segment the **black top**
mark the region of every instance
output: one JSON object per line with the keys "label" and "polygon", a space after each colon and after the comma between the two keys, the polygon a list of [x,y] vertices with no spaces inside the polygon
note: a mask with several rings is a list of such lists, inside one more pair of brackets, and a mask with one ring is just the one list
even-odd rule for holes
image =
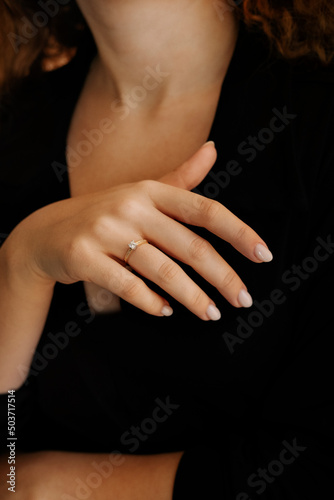
{"label": "black top", "polygon": [[[225,79],[209,139],[215,141],[219,160],[196,191],[218,200],[261,235],[275,256],[272,263],[253,264],[222,240],[199,228],[193,230],[206,237],[242,277],[255,301],[251,309],[235,309],[197,274],[182,263],[186,270],[215,301],[223,316],[219,322],[203,322],[167,296],[175,312],[170,318],[154,318],[122,301],[121,313],[95,316],[89,312],[82,284],[66,285],[57,284],[47,322],[26,384],[17,392],[17,447],[27,451],[47,449],[145,454],[187,449],[176,478],[175,498],[208,498],[208,485],[221,487],[219,498],[226,500],[271,499],[300,500],[321,498],[320,491],[332,491],[330,478],[333,473],[333,337],[334,169],[334,68],[317,67],[312,61],[291,64],[270,53],[264,35],[246,30],[242,24],[235,52]],[[5,237],[22,219],[40,207],[70,197],[64,150],[69,122],[95,50],[85,44],[70,64],[25,85],[21,93],[2,101],[0,157],[0,236]],[[0,415],[6,425],[6,395]],[[0,445],[6,450],[6,428]]]}

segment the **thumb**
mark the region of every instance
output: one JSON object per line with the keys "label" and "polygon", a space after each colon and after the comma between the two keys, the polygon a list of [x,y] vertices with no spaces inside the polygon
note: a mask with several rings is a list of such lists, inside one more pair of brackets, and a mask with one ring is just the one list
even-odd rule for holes
{"label": "thumb", "polygon": [[193,156],[176,169],[160,178],[159,181],[163,183],[188,190],[191,190],[197,186],[203,180],[214,164],[217,158],[217,154],[214,143],[213,141],[209,141],[202,146]]}

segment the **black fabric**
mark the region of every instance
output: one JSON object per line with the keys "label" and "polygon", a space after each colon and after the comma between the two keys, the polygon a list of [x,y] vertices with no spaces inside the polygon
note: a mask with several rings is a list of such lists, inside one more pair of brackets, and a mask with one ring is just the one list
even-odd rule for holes
{"label": "black fabric", "polygon": [[[252,309],[233,309],[219,293],[186,265],[181,264],[215,301],[223,314],[219,322],[202,322],[169,297],[175,315],[168,318],[153,318],[122,301],[121,313],[93,316],[88,309],[82,283],[68,286],[57,284],[49,314],[27,383],[17,392],[18,448],[27,451],[48,449],[145,454],[187,449],[176,480],[175,498],[194,498],[196,492],[212,481],[211,472],[216,470],[216,482],[222,486],[218,497],[228,500],[269,499],[302,500],[326,497],[320,493],[331,491],[333,471],[333,366],[332,355],[334,323],[332,312],[333,294],[334,213],[333,206],[334,154],[334,68],[316,67],[313,62],[289,63],[270,54],[264,36],[241,27],[237,46],[221,94],[210,137],[216,144],[219,160],[195,191],[216,199],[261,234],[275,256],[271,264],[254,264],[204,229],[192,228],[206,237],[243,279],[255,301]],[[85,46],[69,65],[25,86],[15,98],[2,100],[1,112],[0,167],[0,237],[4,240],[17,223],[41,206],[70,197],[64,152],[69,121],[95,49]],[[6,419],[6,396],[1,397],[1,419]],[[221,461],[205,462],[205,449]],[[197,460],[198,474],[190,475]]]}
{"label": "black fabric", "polygon": [[173,500],[195,499],[206,498],[210,499],[219,498],[223,498],[222,494],[223,490],[223,483],[222,472],[224,465],[221,461],[221,454],[216,450],[202,446],[189,449],[183,454],[179,463],[174,483]]}

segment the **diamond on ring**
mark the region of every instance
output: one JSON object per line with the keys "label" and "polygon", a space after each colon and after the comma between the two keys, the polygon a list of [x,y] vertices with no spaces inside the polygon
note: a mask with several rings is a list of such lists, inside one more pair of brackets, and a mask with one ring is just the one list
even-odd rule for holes
{"label": "diamond on ring", "polygon": [[137,243],[133,240],[128,244],[128,247],[132,250],[133,250],[137,247]]}
{"label": "diamond on ring", "polygon": [[131,253],[139,246],[149,242],[145,239],[136,241],[132,240],[128,245],[128,249],[123,259],[126,263]]}

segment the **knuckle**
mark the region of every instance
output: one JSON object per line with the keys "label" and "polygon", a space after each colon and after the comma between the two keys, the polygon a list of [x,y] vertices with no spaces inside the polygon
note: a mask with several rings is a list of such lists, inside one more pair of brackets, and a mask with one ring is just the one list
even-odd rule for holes
{"label": "knuckle", "polygon": [[100,215],[93,220],[91,224],[91,228],[92,234],[93,234],[99,237],[103,236],[111,231],[111,222],[109,216],[105,214],[101,215]]}
{"label": "knuckle", "polygon": [[221,284],[220,283],[220,288],[225,289],[230,288],[234,283],[234,282],[238,280],[238,277],[236,273],[232,270],[231,270],[227,272],[223,278]]}
{"label": "knuckle", "polygon": [[76,264],[79,260],[83,260],[87,256],[89,252],[89,242],[85,237],[80,235],[71,239],[66,249],[66,254],[67,262],[71,265]]}
{"label": "knuckle", "polygon": [[91,257],[91,246],[87,238],[82,236],[78,236],[71,239],[64,249],[65,253],[63,259],[63,268],[67,276],[71,277],[71,279],[78,280],[84,280],[88,270]]}
{"label": "knuckle", "polygon": [[190,244],[189,249],[189,253],[191,258],[195,260],[203,259],[206,255],[208,255],[212,248],[208,241],[203,238],[199,237],[195,237]]}
{"label": "knuckle", "polygon": [[145,179],[140,181],[139,181],[136,183],[137,189],[144,193],[148,193],[149,192],[156,187],[157,183],[157,181],[149,179]]}
{"label": "knuckle", "polygon": [[177,265],[174,262],[167,260],[159,267],[158,271],[158,275],[160,279],[163,283],[168,284],[172,281],[177,277],[179,273],[179,269]]}
{"label": "knuckle", "polygon": [[120,216],[132,220],[137,218],[141,208],[141,204],[136,198],[128,196],[125,196],[119,203],[117,207],[117,211]]}
{"label": "knuckle", "polygon": [[197,290],[192,296],[189,301],[190,308],[196,311],[201,310],[201,306],[203,305],[204,294],[201,290]]}
{"label": "knuckle", "polygon": [[239,227],[236,233],[234,238],[234,242],[237,244],[238,243],[244,242],[247,238],[251,231],[249,227],[245,224],[244,224]]}
{"label": "knuckle", "polygon": [[198,199],[197,206],[198,210],[205,219],[209,222],[214,220],[217,216],[220,210],[220,205],[217,201],[203,197],[199,197]]}
{"label": "knuckle", "polygon": [[134,279],[129,279],[122,283],[122,295],[125,300],[131,300],[138,296],[141,290],[141,283]]}

